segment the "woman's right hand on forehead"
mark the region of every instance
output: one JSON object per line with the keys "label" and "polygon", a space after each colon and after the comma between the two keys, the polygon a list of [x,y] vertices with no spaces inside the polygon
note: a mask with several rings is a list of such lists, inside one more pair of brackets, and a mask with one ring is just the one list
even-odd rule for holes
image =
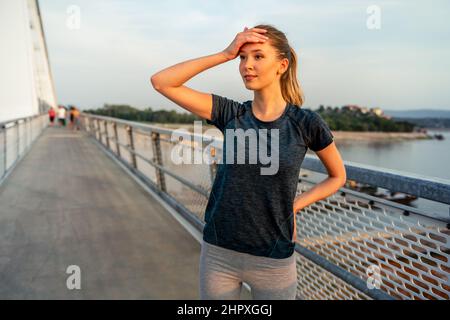
{"label": "woman's right hand on forehead", "polygon": [[240,48],[246,43],[264,43],[268,38],[264,34],[268,31],[264,29],[256,28],[249,29],[245,27],[243,32],[238,33],[231,44],[222,52],[229,60],[233,60],[238,56]]}

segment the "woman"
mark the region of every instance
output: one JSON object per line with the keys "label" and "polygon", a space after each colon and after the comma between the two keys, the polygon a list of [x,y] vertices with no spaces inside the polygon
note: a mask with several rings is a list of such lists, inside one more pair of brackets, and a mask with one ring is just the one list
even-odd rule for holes
{"label": "woman", "polygon": [[[294,252],[296,233],[296,213],[305,207],[336,192],[346,181],[345,167],[333,140],[330,129],[317,113],[300,108],[303,102],[302,93],[296,76],[297,60],[295,52],[289,45],[284,33],[269,25],[258,25],[237,34],[231,44],[223,52],[183,62],[162,70],[151,77],[151,83],[157,91],[187,110],[205,119],[224,133],[224,149],[227,145],[228,132],[239,129],[257,131],[259,141],[256,152],[246,145],[246,151],[259,153],[261,146],[277,157],[278,169],[270,174],[262,174],[260,169],[267,168],[260,163],[252,164],[223,161],[219,166],[206,208],[202,247],[200,258],[200,299],[239,299],[243,281],[250,285],[253,299],[295,299],[297,286],[296,262]],[[184,83],[201,72],[225,62],[235,59],[239,54],[240,58],[239,70],[246,88],[254,92],[254,100],[241,103],[218,95],[199,92],[186,87]],[[307,148],[314,150],[328,171],[329,177],[295,198],[299,173]],[[278,145],[270,143],[265,138],[268,133],[277,139]]]}

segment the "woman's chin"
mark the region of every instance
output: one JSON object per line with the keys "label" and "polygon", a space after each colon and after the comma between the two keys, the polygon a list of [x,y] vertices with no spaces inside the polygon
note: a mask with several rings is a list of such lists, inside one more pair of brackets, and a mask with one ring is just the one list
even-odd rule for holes
{"label": "woman's chin", "polygon": [[246,88],[250,90],[256,90],[256,87],[250,83],[246,82],[247,83],[244,83]]}

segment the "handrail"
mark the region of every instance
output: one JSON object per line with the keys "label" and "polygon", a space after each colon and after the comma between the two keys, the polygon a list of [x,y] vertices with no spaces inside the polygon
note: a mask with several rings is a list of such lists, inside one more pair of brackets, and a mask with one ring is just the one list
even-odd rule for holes
{"label": "handrail", "polygon": [[[2,156],[0,160],[0,185],[5,181],[8,176],[27,152],[34,141],[41,134],[47,123],[46,122],[48,119],[44,113],[36,115],[13,119],[1,122],[0,123],[0,133],[2,136],[2,143],[0,146],[0,155]],[[36,129],[34,123],[37,125],[37,132]]]}
{"label": "handrail", "polygon": [[[344,161],[348,179],[388,189],[392,191],[396,191],[405,193],[426,199],[441,202],[446,204],[450,204],[450,180],[435,178],[391,169],[383,168],[382,169],[371,166],[348,161]],[[306,156],[302,165],[306,169],[322,173],[327,173],[326,169],[319,159]]]}
{"label": "handrail", "polygon": [[19,121],[25,121],[29,119],[33,119],[45,115],[43,114],[37,114],[39,115],[35,115],[29,116],[16,118],[9,120],[0,122],[0,128],[5,128],[8,124],[15,123]]}

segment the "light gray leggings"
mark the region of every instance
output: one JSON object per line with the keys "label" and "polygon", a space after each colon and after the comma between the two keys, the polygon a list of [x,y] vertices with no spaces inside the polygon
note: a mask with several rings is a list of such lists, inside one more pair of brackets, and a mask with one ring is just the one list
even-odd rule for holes
{"label": "light gray leggings", "polygon": [[199,269],[200,273],[200,299],[205,300],[239,300],[243,282],[247,283],[251,288],[252,296],[254,300],[294,300],[296,296],[297,286],[297,277],[295,253],[290,257],[283,259],[277,259],[252,255],[231,250],[213,245],[202,240],[202,244]]}

